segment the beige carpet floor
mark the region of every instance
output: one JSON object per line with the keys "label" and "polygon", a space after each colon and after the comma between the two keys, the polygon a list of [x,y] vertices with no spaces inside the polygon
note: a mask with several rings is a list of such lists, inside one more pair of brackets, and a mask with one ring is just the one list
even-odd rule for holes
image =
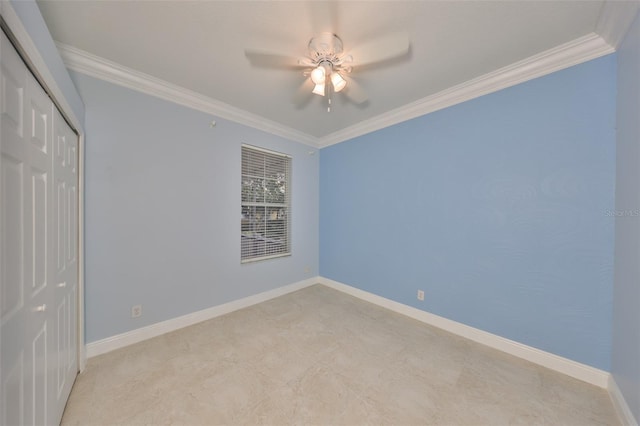
{"label": "beige carpet floor", "polygon": [[316,285],[260,304],[91,359],[76,381],[62,421],[63,425],[109,425],[113,424],[184,425],[246,424],[351,425],[371,424],[402,425],[434,424],[443,425],[615,425],[619,423],[608,395],[604,390],[450,334],[320,285]]}

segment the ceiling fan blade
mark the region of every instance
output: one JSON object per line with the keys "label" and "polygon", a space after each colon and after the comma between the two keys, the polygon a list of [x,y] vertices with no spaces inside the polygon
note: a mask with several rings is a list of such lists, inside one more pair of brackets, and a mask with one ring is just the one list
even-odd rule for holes
{"label": "ceiling fan blade", "polygon": [[293,104],[298,108],[301,108],[308,104],[313,96],[312,92],[314,85],[310,78],[306,78],[303,82],[298,88],[292,99]]}
{"label": "ceiling fan blade", "polygon": [[288,68],[293,69],[306,68],[313,65],[309,58],[301,57],[297,57],[281,54],[249,49],[245,49],[245,55],[252,65],[257,67],[272,68]]}
{"label": "ceiling fan blade", "polygon": [[375,39],[353,48],[347,55],[352,55],[354,66],[362,66],[384,61],[405,55],[409,52],[410,42],[407,32],[397,32]]}
{"label": "ceiling fan blade", "polygon": [[349,99],[358,104],[362,104],[368,101],[368,97],[365,91],[360,84],[359,84],[352,78],[348,76],[342,76],[347,82],[345,87],[341,93],[344,93]]}

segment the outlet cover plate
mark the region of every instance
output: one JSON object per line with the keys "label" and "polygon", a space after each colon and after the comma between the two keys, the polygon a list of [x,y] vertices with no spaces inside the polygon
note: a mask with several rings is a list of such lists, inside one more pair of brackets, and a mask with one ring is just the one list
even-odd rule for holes
{"label": "outlet cover plate", "polygon": [[133,305],[131,309],[131,317],[133,318],[137,318],[141,316],[142,314],[142,306],[140,305]]}

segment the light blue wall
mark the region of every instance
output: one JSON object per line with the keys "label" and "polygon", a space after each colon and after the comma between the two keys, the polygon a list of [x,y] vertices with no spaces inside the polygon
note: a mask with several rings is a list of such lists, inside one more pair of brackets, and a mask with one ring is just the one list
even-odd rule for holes
{"label": "light blue wall", "polygon": [[[211,128],[209,115],[80,74],[72,73],[86,106],[86,319],[86,340],[91,342],[151,324],[262,292],[318,275],[318,179],[319,155],[308,155],[313,148],[221,119],[215,128]],[[240,147],[244,142],[292,155],[292,256],[244,265],[240,265]],[[142,303],[143,317],[131,320],[131,306]]]}
{"label": "light blue wall", "polygon": [[84,106],[81,98],[75,87],[61,58],[38,7],[34,0],[10,0],[10,4],[15,11],[54,78],[58,86],[63,93],[67,102],[82,125],[84,121]]}
{"label": "light blue wall", "polygon": [[[610,368],[614,218],[608,215],[614,208],[615,150],[615,97],[616,57],[610,55],[321,150],[320,177],[320,275],[552,353],[606,370]],[[417,289],[425,290],[425,302],[417,302]]]}
{"label": "light blue wall", "polygon": [[615,276],[613,296],[613,321],[612,374],[636,419],[640,422],[640,15],[638,15],[618,52],[617,146],[616,211],[620,216],[616,217],[615,232],[616,239],[615,250]]}

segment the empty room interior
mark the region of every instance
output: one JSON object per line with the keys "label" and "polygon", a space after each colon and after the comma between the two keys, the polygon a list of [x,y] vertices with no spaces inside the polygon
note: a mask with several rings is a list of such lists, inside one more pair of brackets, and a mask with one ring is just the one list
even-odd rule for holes
{"label": "empty room interior", "polygon": [[638,425],[640,414],[640,1],[137,1],[1,0],[0,279],[1,425],[143,424],[492,425],[502,424]]}

